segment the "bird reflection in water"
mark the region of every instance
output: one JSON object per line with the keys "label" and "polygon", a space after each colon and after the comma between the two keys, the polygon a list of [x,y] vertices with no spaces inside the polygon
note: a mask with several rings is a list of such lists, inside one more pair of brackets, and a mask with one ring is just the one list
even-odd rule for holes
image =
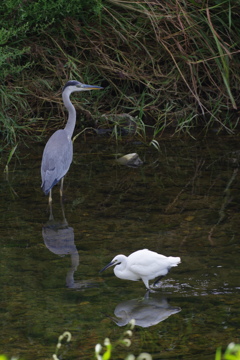
{"label": "bird reflection in water", "polygon": [[59,221],[54,219],[53,214],[52,208],[52,204],[50,204],[50,215],[49,220],[42,228],[42,234],[44,242],[47,248],[53,253],[60,256],[71,255],[71,267],[68,272],[66,278],[66,286],[70,288],[75,288],[74,273],[77,269],[79,264],[79,256],[74,240],[74,229],[68,225],[65,215],[64,207],[61,199],[61,206],[63,220]]}
{"label": "bird reflection in water", "polygon": [[119,326],[124,326],[128,324],[132,318],[135,320],[136,325],[146,328],[157,324],[163,321],[168,318],[168,317],[181,311],[180,307],[171,307],[165,297],[157,298],[148,298],[149,292],[147,292],[146,296],[142,300],[136,299],[129,300],[121,303],[116,306],[114,313],[115,317],[110,318]]}

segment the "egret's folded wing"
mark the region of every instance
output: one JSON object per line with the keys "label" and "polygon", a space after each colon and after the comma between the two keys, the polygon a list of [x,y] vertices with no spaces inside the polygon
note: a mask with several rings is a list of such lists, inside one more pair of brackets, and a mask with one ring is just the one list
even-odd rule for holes
{"label": "egret's folded wing", "polygon": [[155,262],[151,262],[151,263],[148,262],[144,264],[132,264],[129,268],[132,272],[137,274],[142,277],[143,276],[153,276],[158,273],[163,271],[165,273],[169,272],[168,271],[168,266],[167,266],[164,264],[160,264]]}

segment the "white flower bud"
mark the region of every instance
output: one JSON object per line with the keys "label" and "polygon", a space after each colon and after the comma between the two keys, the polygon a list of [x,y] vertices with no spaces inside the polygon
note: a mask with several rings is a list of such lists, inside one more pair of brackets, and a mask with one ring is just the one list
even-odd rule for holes
{"label": "white flower bud", "polygon": [[125,335],[129,335],[127,336],[131,337],[133,333],[132,332],[131,330],[127,330],[124,334]]}
{"label": "white flower bud", "polygon": [[131,319],[129,323],[131,331],[132,330],[133,330],[135,326],[135,319]]}
{"label": "white flower bud", "polygon": [[143,353],[140,354],[137,358],[137,360],[152,360],[152,356],[148,353],[143,352]]}
{"label": "white flower bud", "polygon": [[104,343],[105,346],[107,346],[111,344],[110,341],[110,339],[109,338],[105,338]]}
{"label": "white flower bud", "polygon": [[101,344],[96,344],[95,349],[95,353],[98,354],[101,352],[102,348]]}
{"label": "white flower bud", "polygon": [[129,354],[125,359],[126,360],[135,360],[135,356],[133,354]]}
{"label": "white flower bud", "polygon": [[128,339],[126,338],[121,341],[123,342],[125,346],[129,347],[131,345],[131,341]]}

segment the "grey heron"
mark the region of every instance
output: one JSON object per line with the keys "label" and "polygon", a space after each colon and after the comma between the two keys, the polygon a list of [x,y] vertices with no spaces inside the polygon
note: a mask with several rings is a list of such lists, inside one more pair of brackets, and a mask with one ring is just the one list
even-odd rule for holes
{"label": "grey heron", "polygon": [[60,192],[61,200],[63,193],[63,183],[64,177],[68,171],[73,159],[73,150],[72,137],[76,122],[76,110],[70,99],[70,94],[74,92],[103,89],[99,86],[84,84],[74,80],[70,80],[64,85],[62,92],[63,103],[68,111],[68,120],[64,129],[60,129],[54,132],[48,141],[44,149],[42,158],[41,169],[41,174],[42,182],[41,187],[45,195],[49,194],[49,204],[52,204],[52,188],[61,180]]}

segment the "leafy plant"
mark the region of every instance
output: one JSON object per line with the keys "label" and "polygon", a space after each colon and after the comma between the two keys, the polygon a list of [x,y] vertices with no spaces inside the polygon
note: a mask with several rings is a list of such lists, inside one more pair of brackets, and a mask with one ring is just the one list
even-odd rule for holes
{"label": "leafy plant", "polygon": [[218,348],[216,352],[215,359],[216,360],[240,360],[240,344],[230,343],[224,353],[222,354],[221,348]]}
{"label": "leafy plant", "polygon": [[[129,323],[129,327],[122,335],[118,340],[113,343],[112,344],[109,338],[105,338],[103,346],[98,343],[95,347],[95,357],[99,360],[109,360],[112,358],[113,352],[118,346],[122,346],[131,347],[131,340],[128,338],[131,338],[133,334],[132,331],[135,326],[135,321],[133,318]],[[215,360],[240,360],[240,344],[230,343],[223,354],[220,346],[216,351]],[[54,360],[59,360],[59,358],[62,358],[63,353],[59,357],[59,352],[62,347],[64,339],[68,344],[72,338],[71,332],[66,331],[61,335],[59,336],[58,341],[55,352],[52,356]],[[148,353],[144,352],[137,356],[137,358],[132,354],[127,355],[124,360],[152,360],[152,356]],[[8,358],[5,354],[0,355],[0,360],[21,360],[15,357]]]}
{"label": "leafy plant", "polygon": [[58,343],[57,343],[55,352],[52,357],[53,357],[54,360],[59,360],[58,354],[60,349],[61,349],[63,340],[66,339],[66,341],[68,344],[71,340],[72,336],[70,332],[66,331],[61,335],[60,335],[58,339]]}
{"label": "leafy plant", "polygon": [[[64,112],[59,89],[69,79],[76,79],[85,82],[100,84],[106,88],[100,95],[81,95],[81,104],[77,103],[77,111],[84,120],[81,125],[81,131],[92,126],[91,121],[101,113],[111,117],[125,113],[135,119],[136,131],[134,136],[149,144],[152,140],[156,140],[167,127],[173,132],[184,132],[190,134],[198,125],[207,129],[215,126],[232,134],[239,125],[239,97],[240,61],[238,44],[240,35],[239,15],[240,11],[240,3],[232,0],[217,0],[210,3],[190,0],[161,2],[110,0],[41,0],[37,1],[5,0],[0,3],[0,56],[1,78],[0,93],[2,104],[0,115],[0,130],[2,134],[3,143],[12,148],[27,134],[32,139],[36,134],[40,137],[62,125]],[[120,138],[115,122],[115,142]]]}
{"label": "leafy plant", "polygon": [[[123,345],[127,347],[131,346],[131,341],[128,337],[132,337],[132,331],[135,325],[135,320],[132,319],[129,323],[129,329],[125,331],[121,337],[113,344],[111,344],[110,339],[108,338],[107,337],[104,341],[104,352],[101,356],[101,350],[102,352],[103,348],[101,344],[97,344],[95,347],[95,355],[97,359],[98,360],[110,360],[112,356],[112,351],[119,345]],[[152,360],[152,358],[150,354],[146,353],[141,353],[136,359],[137,360]],[[129,354],[125,359],[126,360],[135,360],[135,357],[133,354]]]}

